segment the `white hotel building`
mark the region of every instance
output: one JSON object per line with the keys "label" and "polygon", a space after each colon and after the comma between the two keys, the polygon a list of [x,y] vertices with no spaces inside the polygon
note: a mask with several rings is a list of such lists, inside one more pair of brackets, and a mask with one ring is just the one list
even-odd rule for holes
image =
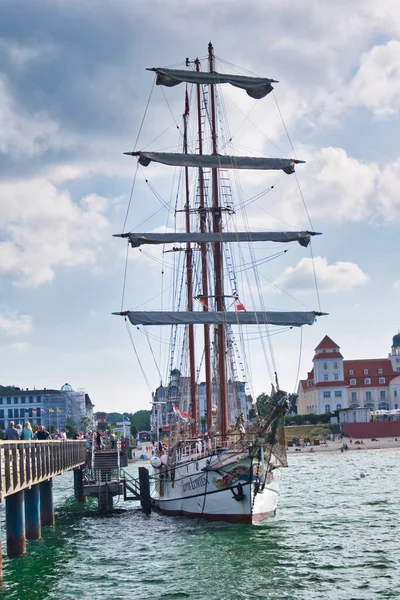
{"label": "white hotel building", "polygon": [[400,396],[400,333],[393,337],[391,352],[388,358],[345,360],[340,352],[340,347],[330,338],[326,335],[315,349],[315,354],[313,359],[314,367],[308,374],[307,379],[300,381],[298,390],[297,413],[302,414],[316,413],[320,414],[346,408],[355,408],[364,407],[373,410],[389,410],[398,409]]}

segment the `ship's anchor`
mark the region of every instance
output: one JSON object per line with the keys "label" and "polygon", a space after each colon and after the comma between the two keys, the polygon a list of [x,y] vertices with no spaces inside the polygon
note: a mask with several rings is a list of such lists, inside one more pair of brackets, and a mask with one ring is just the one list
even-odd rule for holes
{"label": "ship's anchor", "polygon": [[243,487],[241,483],[238,483],[237,486],[237,492],[232,486],[231,490],[233,494],[233,498],[237,501],[242,501],[245,497],[243,490]]}

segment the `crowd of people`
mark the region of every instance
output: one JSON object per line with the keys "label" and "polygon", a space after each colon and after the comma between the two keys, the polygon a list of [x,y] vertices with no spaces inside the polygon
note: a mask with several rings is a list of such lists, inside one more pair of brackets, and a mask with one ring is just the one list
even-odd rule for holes
{"label": "crowd of people", "polygon": [[20,440],[24,441],[35,440],[45,440],[49,439],[56,440],[67,440],[67,432],[65,428],[60,431],[56,428],[52,433],[48,432],[43,425],[35,425],[32,427],[28,420],[25,424],[23,428],[21,424],[15,425],[14,421],[10,421],[4,435],[4,440]]}
{"label": "crowd of people", "polygon": [[[28,420],[23,427],[19,424],[15,425],[14,421],[10,421],[8,427],[4,433],[4,439],[12,441],[47,440],[64,440],[68,439],[67,430],[64,428],[60,430],[56,427],[51,433],[42,425],[34,425],[33,428]],[[106,450],[114,450],[116,447],[116,434],[112,429],[106,431],[92,430],[85,432],[81,431],[76,433],[69,439],[78,440],[82,440],[86,442],[86,446],[89,451],[93,448],[99,451]]]}

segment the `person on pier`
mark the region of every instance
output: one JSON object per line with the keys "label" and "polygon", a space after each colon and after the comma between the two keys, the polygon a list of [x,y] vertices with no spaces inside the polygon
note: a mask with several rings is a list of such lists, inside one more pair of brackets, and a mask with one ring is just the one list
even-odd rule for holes
{"label": "person on pier", "polygon": [[5,432],[5,440],[19,440],[19,436],[18,432],[15,428],[14,423],[13,421],[10,421],[8,427]]}
{"label": "person on pier", "polygon": [[32,440],[33,436],[33,433],[32,428],[30,422],[27,421],[22,431],[20,439],[26,441]]}

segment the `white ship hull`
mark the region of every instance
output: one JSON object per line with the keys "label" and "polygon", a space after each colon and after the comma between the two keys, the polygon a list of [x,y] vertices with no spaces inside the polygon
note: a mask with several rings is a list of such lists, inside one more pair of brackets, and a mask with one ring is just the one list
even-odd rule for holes
{"label": "white ship hull", "polygon": [[280,467],[269,468],[265,465],[266,474],[262,474],[262,465],[256,460],[242,454],[223,460],[219,457],[204,457],[178,465],[173,469],[154,469],[157,480],[152,495],[153,506],[163,513],[174,516],[183,516],[208,520],[238,523],[253,523],[274,516],[279,498]]}

